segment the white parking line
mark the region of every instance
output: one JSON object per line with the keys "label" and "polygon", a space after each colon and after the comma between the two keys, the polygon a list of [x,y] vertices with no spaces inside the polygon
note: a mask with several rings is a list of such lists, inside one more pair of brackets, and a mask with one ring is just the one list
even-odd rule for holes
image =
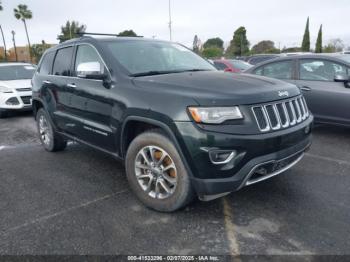
{"label": "white parking line", "polygon": [[62,215],[80,208],[86,207],[88,206],[96,203],[103,200],[108,199],[116,195],[118,195],[126,192],[129,190],[123,190],[118,192],[117,192],[103,196],[99,198],[83,203],[79,205],[68,208],[55,213],[40,217],[36,219],[34,219],[20,225],[7,229],[3,230],[0,234],[1,235],[7,234],[11,232],[30,225],[34,224],[39,223],[57,216]]}
{"label": "white parking line", "polygon": [[350,162],[349,161],[341,160],[329,157],[323,156],[318,155],[309,153],[305,153],[305,155],[309,157],[314,158],[321,160],[335,162],[341,165],[350,165]]}
{"label": "white parking line", "polygon": [[229,240],[230,255],[234,256],[238,256],[240,254],[238,242],[236,237],[235,228],[233,221],[232,222],[233,216],[233,212],[226,198],[222,198],[223,202],[223,209],[225,226],[228,240]]}

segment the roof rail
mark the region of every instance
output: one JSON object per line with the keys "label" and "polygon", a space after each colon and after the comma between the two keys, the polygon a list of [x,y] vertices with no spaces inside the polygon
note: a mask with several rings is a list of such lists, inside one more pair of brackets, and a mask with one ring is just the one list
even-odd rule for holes
{"label": "roof rail", "polygon": [[108,36],[113,36],[118,37],[118,35],[116,34],[111,34],[99,33],[83,32],[79,32],[76,34],[80,36],[89,35],[93,35]]}
{"label": "roof rail", "polygon": [[[77,35],[81,36],[81,37],[86,35],[88,36],[92,35],[91,36],[95,35],[100,36],[108,36],[121,37],[116,34],[100,33],[84,32],[78,32]],[[134,37],[138,37],[143,38],[143,36],[132,36]]]}

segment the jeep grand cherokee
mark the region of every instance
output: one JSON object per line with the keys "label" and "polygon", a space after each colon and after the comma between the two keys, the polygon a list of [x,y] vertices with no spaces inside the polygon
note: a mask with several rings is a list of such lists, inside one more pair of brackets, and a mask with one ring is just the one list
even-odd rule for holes
{"label": "jeep grand cherokee", "polygon": [[139,38],[98,38],[84,36],[63,43],[46,51],[33,78],[33,107],[42,144],[47,151],[56,151],[65,149],[68,140],[75,140],[110,154],[125,163],[126,173],[131,189],[144,204],[156,210],[170,212],[185,206],[196,195],[202,200],[210,200],[284,172],[300,160],[311,141],[311,127],[313,119],[298,88],[293,85],[263,77],[247,75],[234,75],[217,71],[211,64],[180,44],[170,42]]}

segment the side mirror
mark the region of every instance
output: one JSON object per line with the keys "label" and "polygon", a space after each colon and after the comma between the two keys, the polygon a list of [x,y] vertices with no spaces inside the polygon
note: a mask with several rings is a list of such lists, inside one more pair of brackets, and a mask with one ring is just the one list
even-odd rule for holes
{"label": "side mirror", "polygon": [[350,77],[344,74],[337,74],[336,76],[335,74],[334,81],[337,82],[342,82],[346,83],[349,82],[350,78]]}
{"label": "side mirror", "polygon": [[225,67],[224,72],[232,72],[234,71],[230,68],[226,68]]}
{"label": "side mirror", "polygon": [[106,74],[103,73],[103,68],[99,62],[88,62],[84,63],[80,63],[77,67],[77,73],[76,71],[77,77],[82,78],[90,79],[103,80],[106,78]]}

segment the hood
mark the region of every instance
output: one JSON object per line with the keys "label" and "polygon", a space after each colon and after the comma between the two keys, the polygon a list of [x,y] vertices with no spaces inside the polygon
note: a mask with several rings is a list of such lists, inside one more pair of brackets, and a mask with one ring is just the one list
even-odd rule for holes
{"label": "hood", "polygon": [[0,81],[0,86],[4,86],[12,89],[21,88],[27,88],[32,87],[31,83],[31,79],[19,79],[21,80],[16,80]]}
{"label": "hood", "polygon": [[157,88],[159,92],[165,92],[174,94],[174,98],[177,95],[184,96],[188,96],[194,99],[201,105],[238,105],[263,103],[283,99],[301,94],[299,89],[294,85],[281,81],[269,78],[245,74],[235,74],[216,71],[205,71],[203,72],[189,72],[151,76],[141,77],[137,77],[133,79],[135,85],[144,88]]}

